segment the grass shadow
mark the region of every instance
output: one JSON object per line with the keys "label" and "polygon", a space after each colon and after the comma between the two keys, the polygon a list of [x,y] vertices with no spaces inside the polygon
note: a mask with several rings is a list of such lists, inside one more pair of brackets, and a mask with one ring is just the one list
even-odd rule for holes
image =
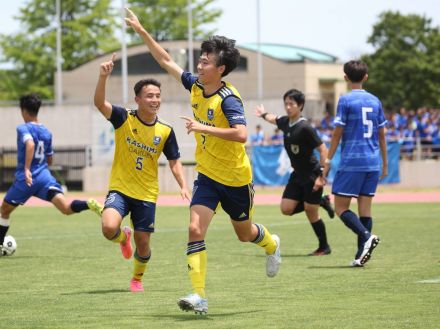
{"label": "grass shadow", "polygon": [[236,315],[248,314],[253,313],[258,313],[264,311],[262,310],[255,310],[251,311],[233,312],[215,313],[206,315],[188,314],[182,314],[160,315],[151,315],[151,317],[159,319],[169,319],[177,321],[212,321],[216,318],[221,318],[228,317]]}
{"label": "grass shadow", "polygon": [[60,295],[72,295],[91,294],[98,294],[96,295],[103,294],[122,293],[130,293],[130,291],[126,289],[110,289],[106,290],[101,290],[83,291],[67,293],[63,293]]}

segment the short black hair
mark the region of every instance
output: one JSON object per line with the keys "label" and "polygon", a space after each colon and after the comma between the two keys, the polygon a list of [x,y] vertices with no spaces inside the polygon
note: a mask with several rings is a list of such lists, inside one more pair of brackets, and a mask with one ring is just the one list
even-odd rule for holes
{"label": "short black hair", "polygon": [[160,89],[161,88],[161,84],[158,80],[150,78],[148,79],[143,79],[137,82],[134,87],[134,91],[136,96],[140,96],[139,95],[143,87],[148,85],[152,85],[156,86]]}
{"label": "short black hair", "polygon": [[34,116],[37,116],[42,102],[41,101],[40,97],[36,94],[29,94],[21,96],[19,101],[21,110],[25,110],[30,114]]}
{"label": "short black hair", "polygon": [[362,81],[367,73],[368,73],[368,67],[366,63],[359,60],[352,60],[344,64],[344,72],[347,77],[351,82],[358,83]]}
{"label": "short black hair", "polygon": [[287,98],[294,100],[300,107],[302,105],[301,111],[303,110],[305,103],[305,95],[300,91],[296,89],[291,89],[287,91],[284,93],[283,97],[284,102]]}
{"label": "short black hair", "polygon": [[205,53],[210,54],[215,54],[217,57],[217,67],[225,64],[225,69],[222,75],[222,77],[228,74],[237,67],[240,59],[240,54],[237,48],[235,48],[235,40],[227,38],[223,36],[214,35],[207,40],[203,41],[201,45],[201,54]]}

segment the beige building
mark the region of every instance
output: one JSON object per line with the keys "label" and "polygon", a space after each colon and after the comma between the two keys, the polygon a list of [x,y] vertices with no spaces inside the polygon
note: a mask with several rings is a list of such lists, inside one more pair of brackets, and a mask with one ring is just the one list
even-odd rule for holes
{"label": "beige building", "polygon": [[[347,90],[346,84],[343,79],[342,65],[334,56],[314,50],[289,45],[267,44],[261,44],[263,83],[263,100],[281,99],[282,93],[291,88],[296,88],[303,91],[307,97],[307,117],[320,117],[325,109],[334,112],[338,97]],[[137,81],[146,77],[155,78],[162,82],[162,90],[164,102],[175,102],[188,101],[188,92],[158,65],[144,45],[139,45],[128,48],[128,74],[129,96],[130,101],[134,96],[132,88]],[[89,104],[93,95],[100,63],[111,58],[110,54],[105,54],[71,71],[63,72],[63,99],[68,104]],[[238,45],[241,54],[240,65],[226,79],[234,85],[240,92],[245,102],[258,99],[258,49],[256,44]],[[122,100],[121,55],[117,52],[114,70],[108,84],[108,93],[112,98],[112,102],[120,104]],[[169,52],[182,68],[188,69],[188,53],[186,41],[167,41],[160,44]],[[194,60],[195,66],[201,49],[195,41]]]}

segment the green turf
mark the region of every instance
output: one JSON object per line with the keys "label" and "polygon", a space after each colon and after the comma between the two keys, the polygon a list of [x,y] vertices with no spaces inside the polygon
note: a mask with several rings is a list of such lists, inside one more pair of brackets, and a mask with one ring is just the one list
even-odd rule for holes
{"label": "green turf", "polygon": [[[333,254],[325,257],[305,257],[317,245],[310,226],[302,214],[293,218],[280,216],[277,206],[255,207],[255,221],[262,223],[281,237],[283,261],[279,275],[275,278],[267,278],[265,274],[265,257],[262,249],[250,243],[244,244],[238,241],[226,216],[222,213],[215,217],[207,237],[208,265],[207,290],[209,301],[209,315],[202,317],[180,311],[176,304],[177,298],[191,291],[186,268],[186,249],[188,209],[178,207],[159,207],[157,211],[157,230],[152,239],[153,254],[144,281],[145,293],[133,294],[128,291],[133,262],[122,259],[118,246],[107,241],[100,235],[100,222],[94,214],[87,213],[66,217],[57,213],[55,209],[22,207],[13,216],[10,232],[17,240],[18,248],[14,256],[0,258],[0,328],[262,328],[440,328],[440,282],[439,258],[440,242],[440,204],[413,204],[391,205],[374,205],[375,221],[374,231],[381,236],[382,242],[365,268],[352,269],[347,266],[352,259],[355,247],[355,236],[337,219],[325,221]],[[419,283],[424,280],[433,280],[434,283]]]}

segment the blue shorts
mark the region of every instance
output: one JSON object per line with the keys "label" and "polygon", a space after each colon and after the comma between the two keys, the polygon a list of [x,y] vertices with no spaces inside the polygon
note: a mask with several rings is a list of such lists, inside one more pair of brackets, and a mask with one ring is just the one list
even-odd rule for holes
{"label": "blue shorts", "polygon": [[109,191],[104,205],[104,209],[108,208],[112,208],[119,212],[119,213],[123,219],[130,211],[130,217],[135,231],[150,232],[154,232],[156,204],[152,202],[135,199],[127,196],[117,191]]}
{"label": "blue shorts", "polygon": [[374,196],[378,185],[380,172],[379,171],[369,172],[350,172],[338,171],[335,176],[332,186],[332,193],[339,196],[358,197],[359,195],[368,196]]}
{"label": "blue shorts", "polygon": [[59,193],[63,193],[62,187],[51,174],[49,170],[45,169],[36,176],[32,177],[33,181],[32,185],[28,186],[24,180],[14,181],[13,185],[9,188],[4,199],[8,203],[14,206],[22,205],[25,204],[30,197],[35,196],[43,200],[50,202],[55,195]]}
{"label": "blue shorts", "polygon": [[193,195],[192,197],[191,206],[196,205],[203,205],[215,211],[218,205],[220,204],[225,212],[229,215],[232,220],[243,221],[252,217],[254,192],[253,185],[250,184],[238,187],[227,186],[211,179],[199,172],[197,180],[194,181]]}

